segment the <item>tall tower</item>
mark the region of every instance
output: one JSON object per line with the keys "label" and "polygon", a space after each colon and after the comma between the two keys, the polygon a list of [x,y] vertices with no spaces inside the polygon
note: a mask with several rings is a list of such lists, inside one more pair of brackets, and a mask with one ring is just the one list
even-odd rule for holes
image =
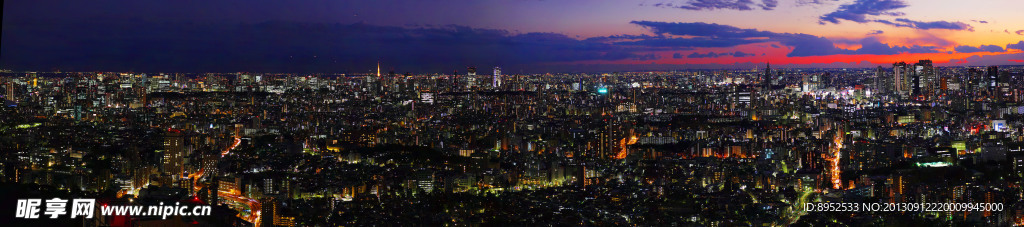
{"label": "tall tower", "polygon": [[181,131],[176,129],[169,129],[164,136],[163,172],[172,176],[174,180],[184,175],[184,162],[185,158],[184,149],[184,142]]}
{"label": "tall tower", "polygon": [[986,73],[985,82],[989,92],[995,92],[998,86],[998,80],[999,74],[998,67],[996,66],[989,66],[987,69]]}
{"label": "tall tower", "polygon": [[887,85],[885,78],[885,74],[884,69],[880,66],[878,66],[875,75],[875,93],[880,94],[884,94],[888,92]]}
{"label": "tall tower", "polygon": [[500,76],[501,78],[501,71],[500,67],[495,67],[493,71],[493,74],[492,87],[496,89],[500,87],[501,85],[501,81]]}
{"label": "tall tower", "polygon": [[[380,77],[380,63],[378,60],[377,64],[377,68],[376,77],[373,76],[375,75],[368,75],[365,77],[365,81],[367,84],[367,86],[372,86],[372,83],[376,82]],[[369,87],[372,88],[374,87]]]}
{"label": "tall tower", "polygon": [[804,92],[808,92],[810,89],[810,77],[808,74],[804,73],[803,74],[801,80],[801,91]]}
{"label": "tall tower", "polygon": [[471,66],[467,68],[467,73],[466,82],[467,88],[473,88],[477,86],[476,81],[477,70],[476,67]]}
{"label": "tall tower", "polygon": [[893,63],[894,81],[893,80],[895,91],[898,95],[903,96],[908,92],[907,79],[907,65],[905,62]]}
{"label": "tall tower", "polygon": [[767,90],[771,89],[771,81],[772,83],[771,72],[770,63],[767,63],[766,68],[764,73],[763,78],[762,86]]}
{"label": "tall tower", "polygon": [[9,100],[12,102],[17,102],[15,99],[15,92],[14,88],[15,84],[13,80],[14,79],[9,79],[7,83],[5,85],[6,93],[5,95],[7,100]]}
{"label": "tall tower", "polygon": [[918,87],[916,88],[920,94],[927,96],[933,95],[938,80],[935,78],[935,74],[933,65],[931,60],[921,60],[914,65],[914,69],[915,77],[918,81]]}

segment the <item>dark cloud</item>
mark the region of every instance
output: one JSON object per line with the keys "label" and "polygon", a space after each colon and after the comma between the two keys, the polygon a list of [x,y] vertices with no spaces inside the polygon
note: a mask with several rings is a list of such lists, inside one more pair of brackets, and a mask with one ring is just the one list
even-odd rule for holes
{"label": "dark cloud", "polygon": [[659,35],[667,34],[685,36],[695,36],[719,38],[737,38],[766,37],[774,35],[777,33],[765,31],[761,31],[754,29],[743,29],[727,25],[721,25],[713,23],[694,22],[692,23],[661,22],[652,21],[633,21],[630,23],[647,28],[652,32]]}
{"label": "dark cloud", "polygon": [[630,23],[642,26],[661,37],[667,34],[681,36],[691,36],[691,38],[657,38],[618,44],[664,47],[672,46],[683,47],[729,47],[746,44],[772,42],[778,42],[795,49],[787,56],[817,56],[834,54],[838,52],[831,41],[825,38],[801,33],[777,33],[752,29],[743,29],[732,26],[697,22],[691,23],[657,22],[649,21],[634,21]]}
{"label": "dark cloud", "polygon": [[[720,53],[710,52],[706,54],[696,52],[686,56],[688,57],[686,58],[712,58],[729,56],[738,57],[744,57],[755,56],[754,54],[741,52],[739,51],[735,51],[737,52],[729,53]],[[680,53],[680,57],[681,59],[681,55]]]}
{"label": "dark cloud", "polygon": [[710,52],[706,54],[698,53],[695,52],[687,56],[687,58],[715,58],[720,56],[720,55],[713,52]]}
{"label": "dark cloud", "polygon": [[935,29],[964,30],[973,31],[973,27],[963,22],[933,21],[916,21],[904,18],[900,18],[893,21],[881,19],[872,19],[867,16],[902,16],[906,14],[899,12],[892,11],[909,6],[902,0],[856,0],[855,2],[848,4],[841,5],[838,10],[819,17],[819,24],[828,24],[826,23],[838,24],[842,20],[846,20],[861,23],[875,22],[889,25],[897,27],[906,27],[924,30]]}
{"label": "dark cloud", "polygon": [[575,39],[562,34],[548,33],[513,34],[505,30],[483,29],[460,26],[403,27],[360,24],[333,24],[286,22],[271,22],[252,24],[162,23],[134,21],[94,21],[58,24],[40,22],[5,23],[0,52],[0,67],[26,70],[127,71],[222,72],[245,71],[279,72],[363,72],[379,61],[403,71],[418,71],[448,72],[452,69],[473,65],[483,66],[492,65],[512,66],[544,63],[595,60],[653,59],[657,56],[635,54],[643,51],[606,43]]}
{"label": "dark cloud", "polygon": [[683,58],[683,55],[680,53],[674,53],[672,57],[675,59],[679,59]]}
{"label": "dark cloud", "polygon": [[934,53],[938,52],[936,47],[930,46],[891,46],[884,44],[873,38],[867,38],[857,42],[864,46],[858,50],[849,50],[837,48],[832,40],[822,37],[799,33],[778,33],[753,29],[743,29],[726,25],[702,23],[682,23],[639,21],[631,22],[647,28],[660,37],[665,37],[665,35],[688,36],[692,38],[657,38],[629,43],[633,45],[654,45],[660,47],[676,45],[683,47],[727,47],[753,43],[760,43],[777,42],[794,49],[786,55],[790,57],[815,56],[822,56],[840,54],[875,54],[879,55],[905,53]]}
{"label": "dark cloud", "polygon": [[771,10],[778,6],[778,0],[762,0],[762,4],[763,3],[761,6],[763,10]]}
{"label": "dark cloud", "polygon": [[798,6],[809,5],[820,5],[838,1],[839,0],[797,0],[796,2]]}
{"label": "dark cloud", "polygon": [[903,18],[899,18],[894,21],[882,20],[874,20],[872,21],[897,27],[905,27],[919,29],[923,30],[936,29],[963,30],[974,31],[974,27],[965,23],[959,22],[936,21],[928,22],[916,21]]}
{"label": "dark cloud", "polygon": [[633,60],[642,61],[656,60],[661,59],[661,57],[655,54],[641,54],[643,55],[638,55],[634,56]]}
{"label": "dark cloud", "polygon": [[917,45],[911,46],[892,46],[882,43],[876,37],[868,37],[860,41],[861,47],[860,49],[850,51],[850,54],[859,54],[882,55],[891,55],[903,53],[939,53],[938,47],[930,46],[921,46]]}
{"label": "dark cloud", "polygon": [[1024,35],[1024,30],[1017,30],[1015,33],[1019,35]]}
{"label": "dark cloud", "polygon": [[867,34],[870,35],[874,35],[883,34],[884,32],[885,31],[878,30],[874,30],[869,33]]}
{"label": "dark cloud", "polygon": [[738,51],[737,51],[733,53],[732,56],[737,57],[744,57],[755,56],[755,54],[750,53],[746,53]]}
{"label": "dark cloud", "polygon": [[965,23],[959,22],[935,21],[928,22],[918,21],[911,20],[903,18],[895,19],[896,23],[890,24],[899,27],[909,27],[922,30],[935,29],[963,30],[974,31],[972,26]]}
{"label": "dark cloud", "polygon": [[1015,53],[1013,54],[1007,54],[985,55],[974,55],[970,57],[963,59],[951,59],[949,63],[936,65],[957,65],[953,63],[963,64],[969,62],[970,65],[980,66],[991,65],[1005,65],[1011,62],[1014,64],[1019,64],[1020,60],[1024,58],[1024,53]]}
{"label": "dark cloud", "polygon": [[1006,47],[1006,49],[1013,49],[1020,50],[1024,50],[1024,41],[1020,41],[1020,42],[1013,44],[1008,44]]}
{"label": "dark cloud", "polygon": [[958,46],[953,49],[957,52],[964,53],[987,52],[1005,52],[1005,51],[1002,47],[994,45],[983,45],[979,47],[967,46]]}
{"label": "dark cloud", "polygon": [[895,16],[902,16],[904,13],[894,12],[890,12],[893,10],[903,8],[909,6],[901,0],[857,0],[850,4],[841,5],[838,10],[819,17],[819,23],[822,24],[830,23],[837,24],[842,20],[847,20],[861,23],[865,23],[870,21],[866,16],[878,16],[882,15]]}
{"label": "dark cloud", "polygon": [[692,47],[731,47],[739,45],[764,42],[760,40],[726,39],[702,38],[653,38],[637,41],[619,42],[613,43],[617,45],[638,46],[643,46],[653,48],[668,49],[673,50],[692,49]]}
{"label": "dark cloud", "polygon": [[653,38],[657,38],[657,37],[644,34],[640,35],[633,35],[623,34],[621,35],[617,35],[605,36],[588,38],[584,41],[603,42],[612,42],[631,41],[649,39]]}
{"label": "dark cloud", "polygon": [[778,4],[778,0],[761,0],[760,3],[756,3],[752,0],[687,0],[680,3],[672,2],[666,2],[654,4],[657,7],[666,7],[690,10],[713,10],[720,9],[743,10],[743,11],[752,10],[759,8],[765,10],[773,10]]}

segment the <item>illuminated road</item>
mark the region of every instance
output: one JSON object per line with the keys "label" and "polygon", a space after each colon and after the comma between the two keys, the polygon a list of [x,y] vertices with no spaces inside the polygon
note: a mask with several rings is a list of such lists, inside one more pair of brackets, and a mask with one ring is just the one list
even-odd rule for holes
{"label": "illuminated road", "polygon": [[780,214],[781,222],[779,223],[773,223],[772,227],[773,226],[789,226],[795,223],[803,216],[807,214],[805,206],[806,203],[809,202],[810,196],[816,191],[809,188],[797,187],[798,196],[796,197],[794,201],[785,201],[789,203],[789,206],[782,210]]}
{"label": "illuminated road", "polygon": [[844,134],[842,129],[838,129],[833,136],[832,143],[829,149],[829,157],[827,157],[827,161],[829,161],[829,174],[831,178],[833,189],[842,189],[840,162],[841,152],[840,152],[843,147],[844,139]]}
{"label": "illuminated road", "polygon": [[238,136],[234,137],[234,143],[228,148],[223,151],[222,152],[222,157],[223,157],[230,153],[230,151],[234,149],[240,144],[241,140]]}
{"label": "illuminated road", "polygon": [[219,197],[223,199],[229,200],[235,203],[242,204],[248,206],[250,211],[248,215],[243,215],[240,209],[239,211],[239,215],[242,219],[250,222],[254,224],[254,226],[259,227],[260,224],[259,221],[261,214],[261,204],[257,201],[253,199],[243,196],[237,194],[237,192],[219,191],[218,192]]}
{"label": "illuminated road", "polygon": [[626,158],[628,155],[627,145],[632,145],[638,142],[638,137],[634,136],[633,136],[628,140],[628,142],[626,138],[621,139],[619,143],[621,144],[619,145],[621,149],[615,156],[614,159],[618,159],[620,160]]}
{"label": "illuminated road", "polygon": [[[239,217],[251,223],[256,227],[260,226],[259,220],[261,216],[261,204],[255,200],[241,195],[236,191],[224,191],[218,190],[218,197],[222,199],[228,200],[237,204],[243,204],[249,207],[249,211],[248,215],[243,215],[240,209],[239,211]],[[189,175],[189,179],[193,179],[193,183],[195,191],[199,192],[202,188],[198,181],[204,177],[205,169],[201,169],[197,172]],[[240,144],[241,140],[239,137],[234,137],[234,141],[232,145],[221,152],[222,158],[228,154]]]}

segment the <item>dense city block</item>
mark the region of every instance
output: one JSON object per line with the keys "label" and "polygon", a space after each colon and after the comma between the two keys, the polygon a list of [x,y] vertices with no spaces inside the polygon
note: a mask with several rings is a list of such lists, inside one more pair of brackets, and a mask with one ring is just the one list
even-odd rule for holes
{"label": "dense city block", "polygon": [[[416,225],[705,226],[975,225],[998,226],[1024,223],[1024,178],[1024,66],[935,67],[929,59],[874,68],[823,69],[758,67],[746,70],[708,70],[558,74],[518,74],[473,67],[443,75],[382,72],[357,74],[59,72],[0,72],[3,102],[0,112],[0,178],[4,192],[47,198],[96,198],[103,206],[168,203],[213,205],[212,216],[111,216],[72,220],[73,225],[127,226],[132,225],[308,226]],[[877,211],[835,212],[809,210],[808,204],[931,203],[997,204],[999,209],[980,211]]]}

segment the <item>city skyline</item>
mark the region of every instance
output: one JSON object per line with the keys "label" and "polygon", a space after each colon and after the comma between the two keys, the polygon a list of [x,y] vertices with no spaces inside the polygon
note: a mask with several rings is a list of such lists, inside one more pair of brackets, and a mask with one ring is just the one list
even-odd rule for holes
{"label": "city skyline", "polygon": [[3,44],[0,48],[0,67],[7,69],[45,71],[235,72],[240,71],[292,73],[319,72],[346,73],[370,73],[375,62],[393,63],[385,69],[419,73],[445,73],[471,66],[486,68],[500,66],[513,73],[627,71],[689,69],[752,69],[769,62],[779,68],[866,68],[919,59],[932,59],[937,66],[1013,65],[1024,61],[1024,20],[1012,10],[1024,2],[992,1],[973,3],[967,11],[960,1],[848,0],[755,1],[746,0],[636,1],[499,1],[481,3],[470,1],[390,1],[356,2],[311,1],[300,4],[260,1],[242,5],[225,1],[204,2],[146,3],[114,0],[88,3],[60,1],[5,1]]}
{"label": "city skyline", "polygon": [[[775,64],[756,70],[676,71],[652,72],[505,74],[500,67],[477,75],[484,68],[468,67],[456,74],[396,74],[387,71],[354,75],[234,73],[38,72],[0,72],[0,136],[0,201],[0,211],[16,214],[4,221],[17,225],[80,226],[315,226],[392,224],[401,225],[554,225],[727,226],[905,225],[920,226],[979,225],[997,226],[1024,225],[1021,202],[1024,165],[1024,66],[942,67],[927,58],[873,69],[777,69]],[[58,213],[50,205],[64,203],[51,198],[95,201],[93,218]],[[192,211],[175,213],[155,212],[153,208]],[[47,210],[32,211],[45,201]]]}
{"label": "city skyline", "polygon": [[262,0],[234,1],[18,0],[5,2],[0,40],[0,214],[0,223],[15,226],[223,226],[244,227],[359,226],[1024,226],[1024,15],[1017,12],[1024,1],[882,0],[467,0],[294,1]]}

